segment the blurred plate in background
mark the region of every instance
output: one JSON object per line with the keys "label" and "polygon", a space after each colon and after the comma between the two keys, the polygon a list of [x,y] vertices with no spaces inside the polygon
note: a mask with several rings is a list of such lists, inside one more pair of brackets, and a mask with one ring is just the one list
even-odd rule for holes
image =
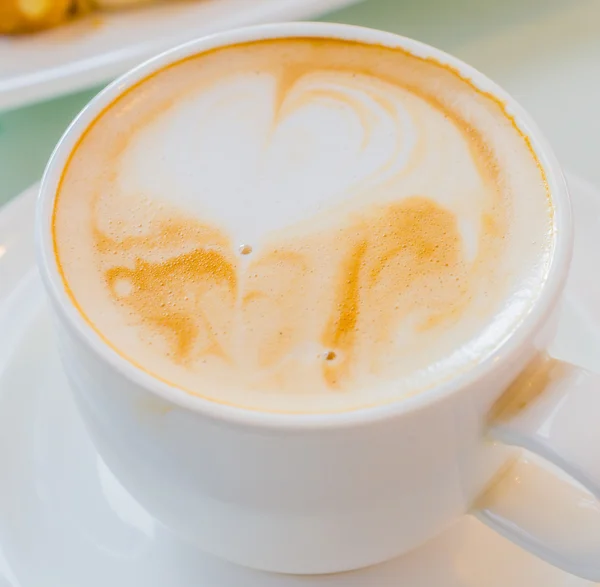
{"label": "blurred plate in background", "polygon": [[200,0],[180,2],[170,0],[161,4],[127,11],[95,14],[48,31],[31,35],[0,38],[0,110],[17,107],[91,87],[114,78],[144,60],[170,47],[196,37],[223,30],[252,24],[313,18],[358,0]]}

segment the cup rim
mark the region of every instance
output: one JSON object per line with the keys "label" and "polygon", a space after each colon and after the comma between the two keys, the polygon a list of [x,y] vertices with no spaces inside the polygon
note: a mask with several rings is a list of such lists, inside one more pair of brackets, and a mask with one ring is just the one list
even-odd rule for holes
{"label": "cup rim", "polygon": [[[418,41],[392,33],[345,24],[307,22],[288,22],[245,27],[202,37],[170,49],[139,65],[108,85],[88,103],[71,123],[57,144],[49,160],[42,179],[36,212],[36,251],[39,270],[54,308],[83,342],[110,367],[123,375],[126,379],[169,402],[215,420],[251,427],[275,429],[307,429],[338,428],[385,420],[422,409],[464,389],[517,358],[521,349],[541,328],[553,310],[565,281],[571,257],[573,243],[571,210],[566,182],[557,159],[548,142],[528,113],[504,90],[476,69],[443,51]],[[400,48],[421,57],[429,57],[456,70],[480,89],[498,98],[529,140],[545,173],[553,206],[553,247],[548,271],[539,296],[515,328],[497,348],[479,363],[441,383],[413,395],[370,407],[360,407],[346,411],[318,413],[285,413],[261,411],[227,404],[199,396],[158,379],[134,365],[103,341],[98,332],[91,327],[70,300],[58,271],[51,234],[51,222],[58,185],[65,165],[82,134],[103,110],[128,88],[170,64],[217,47],[260,40],[295,37],[314,38],[332,38]]]}

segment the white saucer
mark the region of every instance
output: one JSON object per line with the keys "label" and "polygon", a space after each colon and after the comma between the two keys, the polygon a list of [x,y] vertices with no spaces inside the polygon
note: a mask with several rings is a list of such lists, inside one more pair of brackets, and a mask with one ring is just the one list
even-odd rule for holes
{"label": "white saucer", "polygon": [[[96,453],[77,414],[58,363],[41,285],[34,267],[32,239],[33,208],[37,187],[32,188],[0,211],[0,435],[0,587],[100,587],[113,586],[174,587],[201,586],[212,587],[512,587],[581,587],[593,585],[553,568],[520,550],[468,516],[441,536],[415,552],[385,564],[354,573],[315,577],[302,577],[271,575],[237,567],[203,554],[174,537],[153,520],[119,484]],[[600,365],[600,302],[600,279],[595,273],[594,251],[600,250],[600,194],[584,181],[571,177],[577,241],[554,354],[595,369]]]}

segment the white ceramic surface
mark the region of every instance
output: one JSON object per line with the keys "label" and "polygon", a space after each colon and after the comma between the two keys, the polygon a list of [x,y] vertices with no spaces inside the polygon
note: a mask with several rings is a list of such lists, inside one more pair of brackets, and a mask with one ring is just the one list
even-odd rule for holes
{"label": "white ceramic surface", "polygon": [[[213,558],[178,540],[157,523],[128,493],[113,476],[95,450],[76,409],[60,366],[42,287],[33,264],[33,209],[37,185],[0,210],[0,376],[0,587],[128,587],[132,585],[182,587],[202,585],[212,587],[392,587],[590,587],[594,584],[571,576],[531,556],[468,516],[422,548],[392,561],[363,571],[323,577],[296,577],[266,574],[238,567]],[[600,280],[595,272],[595,252],[600,246],[600,194],[585,181],[569,177],[575,216],[575,253],[560,314],[558,333],[551,350],[558,358],[569,359],[591,369],[600,367]]]}
{"label": "white ceramic surface", "polygon": [[[551,341],[554,314],[569,266],[572,242],[569,201],[560,169],[547,143],[525,112],[501,89],[472,68],[426,45],[382,32],[336,25],[292,23],[234,31],[192,42],[144,64],[100,93],[74,122],[53,155],[43,180],[38,215],[38,257],[58,326],[58,346],[81,413],[98,450],[123,485],[163,524],[212,553],[249,567],[297,573],[337,572],[376,564],[424,543],[465,513],[515,452],[486,438],[489,410],[526,363]],[[539,299],[508,340],[494,354],[437,388],[393,404],[343,414],[281,415],[248,411],[197,398],[159,381],[131,365],[101,341],[70,302],[58,274],[50,230],[53,200],[65,160],[87,124],[126,88],[171,62],[216,46],[262,38],[312,35],[344,38],[406,47],[412,52],[451,64],[480,87],[504,100],[537,151],[552,192],[556,230],[552,264]],[[528,493],[531,485],[521,473],[511,476],[510,491],[481,507],[480,516],[502,533],[555,564],[587,577],[600,578],[600,506],[582,494],[557,482],[546,490],[550,493],[563,486],[556,510],[569,521],[571,533],[585,537],[574,545],[566,541],[560,519],[546,515],[553,500],[538,504]],[[600,473],[594,448],[600,445],[593,422],[579,428],[574,410],[579,405],[589,412],[598,410],[597,375],[582,372],[551,387],[534,409],[523,411],[515,421],[488,429],[504,442],[532,449],[569,472],[596,495],[600,495]]]}
{"label": "white ceramic surface", "polygon": [[127,11],[99,13],[48,31],[21,37],[0,37],[0,110],[16,107],[94,86],[114,78],[146,59],[170,47],[203,35],[250,24],[313,18],[358,0],[202,0],[178,2],[168,0],[161,4]]}

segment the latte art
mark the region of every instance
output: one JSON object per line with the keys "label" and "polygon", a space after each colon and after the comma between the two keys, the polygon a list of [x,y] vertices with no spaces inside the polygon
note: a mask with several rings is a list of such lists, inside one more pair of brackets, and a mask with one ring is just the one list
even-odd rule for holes
{"label": "latte art", "polygon": [[318,412],[352,409],[392,401],[438,384],[483,359],[501,343],[529,310],[544,280],[552,247],[552,211],[543,172],[526,138],[498,100],[482,92],[450,68],[400,50],[337,40],[290,39],[250,43],[216,50],[168,66],[126,92],[94,121],[73,152],[59,189],[54,220],[56,254],[67,290],[85,319],[119,354],[161,380],[212,400],[265,411]]}

